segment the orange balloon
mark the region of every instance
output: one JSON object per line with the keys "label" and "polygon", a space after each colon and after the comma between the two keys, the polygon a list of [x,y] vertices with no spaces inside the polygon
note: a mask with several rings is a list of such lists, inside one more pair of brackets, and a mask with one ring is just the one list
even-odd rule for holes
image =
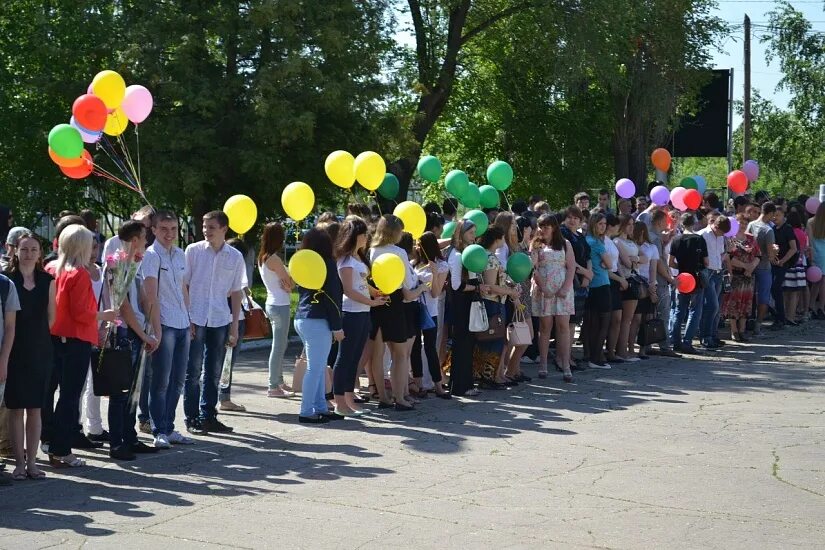
{"label": "orange balloon", "polygon": [[59,166],[69,168],[76,167],[80,166],[83,162],[83,156],[79,156],[76,158],[67,158],[57,155],[49,146],[48,153],[52,161]]}
{"label": "orange balloon", "polygon": [[81,159],[81,165],[74,167],[68,167],[60,166],[61,172],[68,177],[74,179],[82,179],[88,176],[92,173],[94,166],[91,156],[87,150],[84,150]]}
{"label": "orange balloon", "polygon": [[667,172],[669,170],[672,158],[670,152],[663,148],[656,148],[651,155],[652,164],[653,164],[655,168],[663,172]]}

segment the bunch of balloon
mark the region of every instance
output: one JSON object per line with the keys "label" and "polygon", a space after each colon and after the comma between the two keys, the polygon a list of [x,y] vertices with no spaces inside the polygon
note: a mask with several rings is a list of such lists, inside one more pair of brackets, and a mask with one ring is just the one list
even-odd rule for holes
{"label": "bunch of balloon", "polygon": [[[75,179],[82,179],[93,173],[137,193],[147,202],[141,179],[140,152],[138,125],[146,120],[153,108],[153,98],[148,89],[140,85],[127,86],[122,76],[115,71],[103,70],[96,75],[85,92],[74,101],[69,122],[54,126],[48,135],[48,155],[65,176]],[[84,149],[84,144],[96,144],[97,149],[110,159],[116,169],[110,170],[95,162],[90,152]],[[131,121],[135,126],[136,150],[133,156],[123,135]]]}

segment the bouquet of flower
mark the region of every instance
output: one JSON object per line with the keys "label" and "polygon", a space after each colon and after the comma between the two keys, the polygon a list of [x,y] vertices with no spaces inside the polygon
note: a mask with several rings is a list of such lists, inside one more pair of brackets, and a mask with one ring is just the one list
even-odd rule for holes
{"label": "bouquet of flower", "polygon": [[[136,276],[142,260],[142,255],[138,254],[132,261],[129,257],[129,254],[122,250],[118,250],[114,253],[106,257],[106,275],[109,288],[110,303],[112,308],[119,308],[126,298],[129,290]],[[118,319],[117,326],[121,323]]]}

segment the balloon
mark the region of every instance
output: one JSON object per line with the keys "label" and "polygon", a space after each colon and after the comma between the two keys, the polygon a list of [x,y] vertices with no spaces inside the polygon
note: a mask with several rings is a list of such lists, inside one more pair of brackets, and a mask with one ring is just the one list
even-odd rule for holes
{"label": "balloon", "polygon": [[470,182],[467,189],[460,199],[463,205],[468,208],[477,208],[480,204],[480,194],[479,187],[474,183]]}
{"label": "balloon", "polygon": [[354,173],[357,180],[364,188],[370,191],[375,191],[383,182],[386,171],[386,166],[382,157],[376,153],[371,151],[367,151],[359,154],[354,161]]}
{"label": "balloon", "polygon": [[257,208],[253,200],[245,195],[235,195],[226,200],[223,211],[229,219],[229,227],[236,233],[240,235],[248,232],[255,224],[257,217]]}
{"label": "balloon", "polygon": [[707,188],[707,183],[704,177],[700,176],[693,176],[692,178],[696,183],[698,192],[703,195]]}
{"label": "balloon", "polygon": [[443,226],[442,231],[441,238],[444,239],[452,238],[454,232],[458,222],[452,221],[447,223]]}
{"label": "balloon", "polygon": [[447,191],[457,198],[461,199],[466,192],[469,186],[469,179],[466,173],[460,170],[452,170],[447,175],[445,179],[445,187]]}
{"label": "balloon", "polygon": [[636,188],[634,183],[631,179],[623,178],[617,181],[615,185],[615,189],[617,194],[622,198],[628,199],[634,196]]}
{"label": "balloon", "polygon": [[806,277],[809,282],[816,283],[821,281],[823,274],[821,269],[817,266],[812,266],[807,269],[806,273]]}
{"label": "balloon", "polygon": [[494,208],[499,206],[500,199],[498,191],[490,185],[483,185],[479,188],[480,194],[480,204],[482,208]]}
{"label": "balloon", "polygon": [[806,200],[805,205],[806,211],[812,215],[816,214],[818,208],[821,202],[815,197],[811,197]]}
{"label": "balloon", "polygon": [[679,186],[688,189],[698,189],[698,184],[693,177],[685,177],[680,181]]}
{"label": "balloon", "polygon": [[48,143],[51,148],[58,156],[69,159],[80,157],[84,149],[80,131],[68,124],[58,124],[49,132],[48,139]]}
{"label": "balloon", "polygon": [[344,189],[348,189],[352,187],[355,181],[355,173],[354,168],[355,158],[347,151],[340,150],[332,152],[328,155],[325,161],[325,172],[327,176],[333,184]]}
{"label": "balloon", "polygon": [[430,155],[421,158],[418,163],[417,168],[420,176],[425,180],[431,182],[437,182],[442,173],[442,165],[438,158]]}
{"label": "balloon", "polygon": [[371,270],[372,277],[378,289],[383,293],[388,295],[391,294],[400,288],[405,278],[406,274],[404,263],[397,255],[390,253],[383,253],[376,258],[372,263]]}
{"label": "balloon", "polygon": [[651,155],[651,160],[654,167],[658,170],[665,172],[669,170],[671,162],[671,157],[670,152],[663,148],[656,148]]}
{"label": "balloon", "polygon": [[404,230],[410,233],[414,239],[418,239],[423,234],[426,224],[426,215],[422,207],[418,203],[411,201],[404,201],[397,205],[392,213],[404,222]]}
{"label": "balloon", "polygon": [[665,206],[670,199],[670,191],[664,185],[660,185],[653,188],[650,193],[650,197],[653,203],[659,206]]}
{"label": "balloon", "polygon": [[103,101],[103,102],[108,109],[112,109],[118,107],[124,99],[126,88],[125,82],[121,76],[117,72],[109,70],[105,70],[98,73],[94,78],[91,84],[92,93]]}
{"label": "balloon", "polygon": [[73,118],[84,128],[91,132],[98,132],[102,130],[106,123],[107,119],[107,109],[105,104],[99,97],[89,94],[85,94],[78,97],[73,104],[72,109]]}
{"label": "balloon", "polygon": [[519,283],[526,281],[533,269],[532,261],[528,255],[522,252],[518,252],[511,255],[508,259],[506,266],[506,271],[509,276],[514,282]]}
{"label": "balloon", "polygon": [[120,107],[117,107],[113,112],[108,115],[106,124],[103,131],[108,135],[117,136],[123,133],[128,125],[129,121],[126,115]]}
{"label": "balloon", "polygon": [[498,160],[488,166],[486,174],[489,184],[498,190],[503,191],[510,187],[513,179],[513,168],[506,162]]}
{"label": "balloon", "polygon": [[138,124],[142,122],[148,117],[152,110],[153,106],[153,98],[148,89],[141,85],[131,85],[126,88],[124,97],[121,106],[128,119],[133,123]]}
{"label": "balloon", "polygon": [[486,231],[489,224],[489,220],[486,214],[480,210],[471,210],[464,214],[463,219],[472,221],[476,227],[476,237],[483,235]]}
{"label": "balloon", "polygon": [[670,200],[677,209],[683,211],[687,210],[687,206],[684,204],[683,200],[684,196],[687,191],[684,187],[675,187],[670,194]]}
{"label": "balloon", "polygon": [[296,221],[302,220],[313,210],[315,200],[314,193],[311,187],[305,183],[301,182],[293,182],[286,186],[282,192],[281,201],[282,206],[287,216]]}
{"label": "balloon", "polygon": [[475,273],[481,273],[486,269],[489,254],[483,247],[477,244],[473,244],[466,247],[461,254],[462,265],[470,272]]}
{"label": "balloon", "polygon": [[688,294],[694,291],[696,287],[696,282],[695,278],[692,274],[688,273],[680,273],[676,278],[676,282],[677,290],[681,293]]}
{"label": "balloon", "polygon": [[729,188],[732,192],[740,194],[745,192],[748,187],[748,177],[742,170],[733,170],[727,177],[727,183]]}
{"label": "balloon", "polygon": [[52,161],[57,165],[62,167],[71,168],[80,166],[84,162],[84,158],[82,156],[75,158],[69,159],[62,157],[58,156],[49,146],[48,153]]}
{"label": "balloon", "polygon": [[95,143],[99,140],[102,135],[102,131],[94,132],[83,127],[75,120],[73,115],[70,120],[70,125],[75,128],[79,130],[82,139],[84,143]]}
{"label": "balloon", "polygon": [[753,182],[757,180],[759,176],[760,168],[757,162],[753,160],[746,160],[744,163],[741,171],[745,173],[749,182]]}
{"label": "balloon", "polygon": [[288,268],[289,274],[296,283],[304,288],[314,290],[320,290],[325,282],[327,275],[327,269],[323,258],[316,251],[308,249],[301,249],[294,253],[289,261]]}
{"label": "balloon", "polygon": [[377,191],[381,196],[389,200],[395,199],[399,191],[399,180],[393,173],[386,173],[381,185]]}
{"label": "balloon", "polygon": [[701,206],[702,202],[702,195],[695,189],[689,189],[683,194],[682,200],[687,208],[687,209],[692,210],[697,210]]}
{"label": "balloon", "polygon": [[66,167],[60,166],[60,171],[66,176],[73,179],[82,179],[88,176],[92,173],[94,166],[90,153],[84,150],[82,157],[82,161],[81,165],[74,167]]}
{"label": "balloon", "polygon": [[734,237],[738,233],[740,225],[737,219],[733,217],[729,217],[729,219],[731,226],[730,230],[726,234],[725,232],[725,237]]}

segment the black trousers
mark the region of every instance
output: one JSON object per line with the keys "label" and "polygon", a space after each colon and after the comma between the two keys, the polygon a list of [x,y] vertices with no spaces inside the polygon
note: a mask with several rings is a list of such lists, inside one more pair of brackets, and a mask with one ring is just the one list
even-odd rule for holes
{"label": "black trousers", "polygon": [[474,387],[472,366],[475,338],[469,330],[469,318],[471,299],[471,293],[455,291],[453,295],[453,333],[451,355],[450,377],[451,393],[455,395],[462,395]]}
{"label": "black trousers", "polygon": [[337,356],[334,364],[333,377],[333,390],[335,395],[343,395],[354,390],[358,365],[370,332],[370,312],[343,312],[342,325],[345,337],[337,346]]}
{"label": "black trousers", "polygon": [[[423,333],[424,352],[427,358],[428,368],[433,382],[438,383],[442,379],[440,366],[437,349],[437,326],[436,327],[419,332],[415,338],[411,354],[411,362],[413,377],[420,378],[423,376],[423,364],[421,352],[422,335]],[[433,317],[433,322],[437,325],[437,317]]]}

